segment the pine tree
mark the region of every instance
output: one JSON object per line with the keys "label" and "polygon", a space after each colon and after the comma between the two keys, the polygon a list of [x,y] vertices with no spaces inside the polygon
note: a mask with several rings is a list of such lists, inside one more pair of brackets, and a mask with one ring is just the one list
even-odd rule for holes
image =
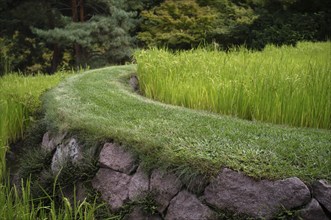
{"label": "pine tree", "polygon": [[[134,39],[130,34],[137,24],[136,13],[125,10],[127,6],[127,0],[98,0],[96,1],[89,1],[85,2],[86,9],[83,10],[81,3],[78,9],[72,6],[72,18],[71,22],[66,16],[66,25],[63,27],[58,27],[50,30],[34,29],[35,33],[49,42],[57,43],[65,47],[69,47],[74,45],[77,65],[82,65],[89,64],[93,66],[99,66],[108,63],[121,63],[129,59],[131,55],[131,50],[134,45]],[[74,6],[79,0],[72,0]],[[84,11],[88,11],[87,15]],[[81,17],[83,13],[85,16]],[[80,18],[78,15],[80,12]]]}

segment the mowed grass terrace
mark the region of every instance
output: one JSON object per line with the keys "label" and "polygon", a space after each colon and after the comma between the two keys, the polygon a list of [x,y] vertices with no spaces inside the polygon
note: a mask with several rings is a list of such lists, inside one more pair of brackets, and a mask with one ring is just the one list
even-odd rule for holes
{"label": "mowed grass terrace", "polygon": [[166,167],[175,169],[183,174],[191,175],[199,173],[213,176],[224,166],[242,171],[248,175],[257,178],[277,179],[296,176],[308,182],[321,178],[331,180],[331,131],[326,129],[298,128],[240,119],[239,118],[164,104],[141,96],[133,92],[128,82],[131,74],[137,71],[136,65],[110,67],[86,72],[68,79],[47,93],[44,97],[44,106],[46,113],[46,120],[51,127],[61,130],[70,130],[84,134],[89,138],[98,141],[110,139],[122,144],[134,152],[147,168],[160,167]]}

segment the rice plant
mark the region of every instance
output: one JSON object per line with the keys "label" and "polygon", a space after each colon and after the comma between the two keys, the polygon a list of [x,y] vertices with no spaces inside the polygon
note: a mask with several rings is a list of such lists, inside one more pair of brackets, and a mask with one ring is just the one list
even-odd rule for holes
{"label": "rice plant", "polygon": [[31,194],[31,190],[30,187],[31,183],[29,180],[25,182],[22,181],[22,186],[19,190],[15,187],[17,186],[9,187],[9,182],[4,182],[0,183],[0,219],[24,219],[28,220],[41,219],[51,219],[55,220],[60,219],[65,219],[69,220],[74,219],[84,219],[88,220],[91,219],[95,219],[94,214],[97,209],[102,207],[95,202],[91,204],[85,200],[81,201],[77,201],[75,197],[73,201],[69,201],[66,197],[63,197],[59,207],[56,203],[52,197],[52,195],[48,195],[47,198],[50,204],[46,204],[42,202],[46,199],[33,198]]}
{"label": "rice plant", "polygon": [[39,98],[43,92],[57,84],[62,79],[68,75],[68,73],[59,73],[52,76],[42,75],[25,77],[17,74],[12,74],[6,75],[0,78],[0,166],[0,219],[63,219],[94,219],[95,212],[100,206],[96,202],[90,203],[85,200],[80,202],[75,200],[70,202],[67,198],[63,197],[59,207],[56,203],[51,195],[47,195],[48,205],[43,204],[44,199],[32,197],[30,187],[32,183],[28,180],[24,183],[22,179],[20,190],[15,186],[10,186],[9,176],[6,165],[6,153],[9,149],[8,145],[13,142],[23,137],[25,128],[29,123],[32,118],[33,113],[40,108],[41,103]]}
{"label": "rice plant", "polygon": [[250,120],[257,120],[280,124],[285,124],[293,126],[322,128],[331,129],[331,42],[316,43],[302,42],[295,47],[288,46],[278,47],[270,45],[266,47],[264,51],[254,52],[242,47],[233,49],[229,52],[201,49],[171,53],[165,49],[138,50],[134,55],[138,65],[138,76],[142,93],[146,96],[163,102],[192,108],[206,110],[222,114],[231,115]]}

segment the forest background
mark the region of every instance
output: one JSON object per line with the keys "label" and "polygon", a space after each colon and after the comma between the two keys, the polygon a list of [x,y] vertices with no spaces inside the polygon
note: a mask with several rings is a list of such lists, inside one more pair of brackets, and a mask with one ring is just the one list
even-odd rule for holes
{"label": "forest background", "polygon": [[33,74],[40,72],[52,74],[59,70],[63,70],[75,68],[95,68],[113,64],[122,64],[132,61],[132,53],[136,48],[165,47],[175,50],[185,50],[207,45],[220,50],[226,50],[234,46],[239,46],[243,45],[251,49],[262,50],[267,44],[284,45],[294,45],[299,41],[325,41],[331,38],[331,0],[148,0],[73,0],[69,1],[59,0],[0,0],[0,76],[10,72],[19,72],[23,74]]}

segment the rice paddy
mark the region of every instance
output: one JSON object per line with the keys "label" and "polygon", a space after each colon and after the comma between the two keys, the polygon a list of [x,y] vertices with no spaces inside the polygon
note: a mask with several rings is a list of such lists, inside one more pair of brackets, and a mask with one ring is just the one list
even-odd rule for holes
{"label": "rice paddy", "polygon": [[264,121],[279,124],[286,124],[292,126],[331,129],[331,42],[316,43],[302,42],[295,47],[287,46],[279,47],[267,46],[264,51],[255,52],[242,48],[236,48],[229,52],[201,49],[173,53],[164,49],[157,49],[143,50],[136,52],[135,56],[138,66],[137,74],[139,79],[141,91],[145,96],[162,102],[196,109],[200,109],[250,120]]}

